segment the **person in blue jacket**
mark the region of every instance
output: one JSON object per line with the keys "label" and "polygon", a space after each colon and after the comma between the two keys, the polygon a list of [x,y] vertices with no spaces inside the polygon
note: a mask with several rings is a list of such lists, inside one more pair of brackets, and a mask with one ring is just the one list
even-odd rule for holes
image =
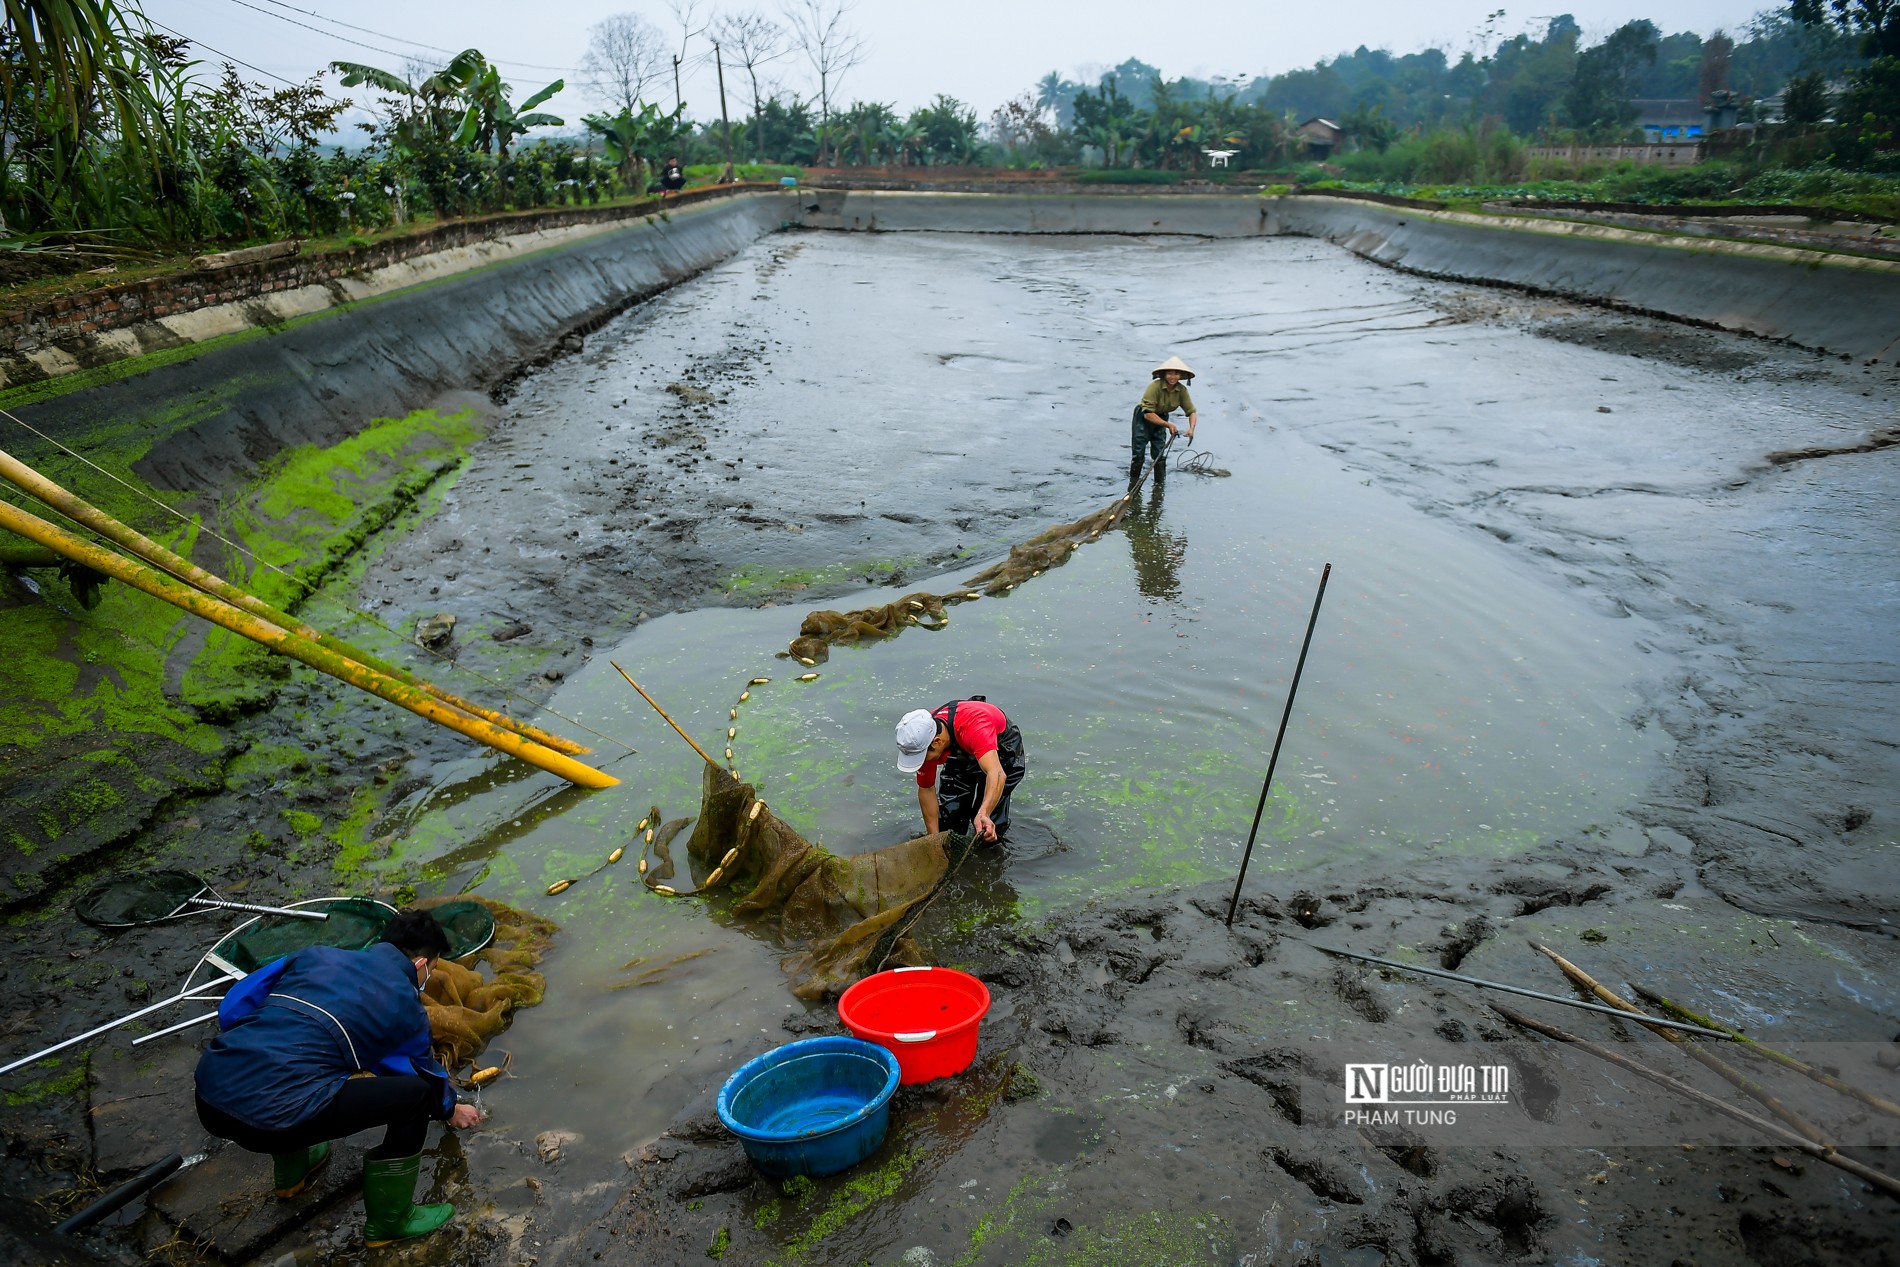
{"label": "person in blue jacket", "polygon": [[454,1215],[452,1204],[414,1205],[422,1145],[432,1118],[462,1130],[479,1124],[483,1113],[474,1105],[458,1104],[446,1072],[431,1056],[431,1028],[419,994],[435,963],[450,948],[443,928],[428,912],[407,910],[394,917],[377,945],[358,952],[311,946],[257,970],[229,990],[218,1007],[219,1032],[196,1066],[197,1111],[205,1129],[248,1150],[273,1155],[274,1188],[280,1198],[295,1197],[330,1156],[330,1141],[378,1126],[388,1127],[382,1142],[368,1153],[364,1165],[365,1242],[372,1247],[434,1231]]}

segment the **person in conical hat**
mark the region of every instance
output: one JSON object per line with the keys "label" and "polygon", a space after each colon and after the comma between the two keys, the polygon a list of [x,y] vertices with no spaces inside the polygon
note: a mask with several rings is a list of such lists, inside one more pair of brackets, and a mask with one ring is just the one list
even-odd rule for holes
{"label": "person in conical hat", "polygon": [[1131,422],[1132,459],[1129,474],[1129,484],[1132,489],[1139,480],[1144,448],[1155,460],[1155,476],[1158,481],[1165,475],[1164,453],[1169,437],[1181,435],[1182,428],[1169,420],[1177,409],[1187,417],[1186,435],[1191,444],[1198,421],[1197,411],[1186,385],[1196,374],[1179,357],[1171,356],[1152,371],[1151,380],[1135,408]]}

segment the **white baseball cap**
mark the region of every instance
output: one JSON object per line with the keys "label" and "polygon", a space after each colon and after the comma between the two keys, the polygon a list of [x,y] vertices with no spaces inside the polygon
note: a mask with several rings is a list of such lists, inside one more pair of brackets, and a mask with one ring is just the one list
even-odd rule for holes
{"label": "white baseball cap", "polygon": [[920,769],[926,760],[928,750],[935,738],[937,723],[929,710],[917,709],[905,714],[896,725],[895,734],[899,754],[898,767],[903,773],[913,773]]}

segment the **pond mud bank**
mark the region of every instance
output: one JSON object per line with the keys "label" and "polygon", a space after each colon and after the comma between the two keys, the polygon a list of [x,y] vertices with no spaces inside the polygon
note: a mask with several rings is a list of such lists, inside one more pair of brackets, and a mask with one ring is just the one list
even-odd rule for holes
{"label": "pond mud bank", "polygon": [[[1562,992],[1534,937],[1618,988],[1638,983],[1894,1097],[1896,844],[1894,478],[1888,371],[1757,339],[1384,269],[1326,242],[1283,234],[770,233],[733,224],[706,233],[753,236],[526,375],[398,401],[382,424],[316,435],[253,494],[180,504],[214,522],[294,524],[281,566],[331,559],[299,582],[303,613],[480,699],[495,684],[552,710],[535,720],[590,741],[621,787],[583,794],[300,669],[270,681],[274,706],[189,719],[174,742],[204,744],[204,793],[155,801],[111,865],[188,867],[244,898],[474,892],[553,920],[546,998],[501,1038],[511,1072],[482,1090],[489,1123],[430,1143],[424,1192],[462,1207],[454,1228],[400,1252],[411,1263],[632,1262],[1125,1263],[1870,1262],[1895,1243],[1900,1204],[1819,1162],[1688,1113],[1671,1096],[1529,1038],[1466,989],[1324,957],[1335,946]],[[936,959],[982,975],[996,1000],[971,1074],[901,1094],[885,1148],[846,1176],[786,1187],[757,1179],[708,1113],[719,1083],[746,1059],[794,1036],[835,1030],[835,1010],[791,998],[779,961],[798,948],[713,899],[667,900],[603,861],[650,811],[695,813],[700,763],[607,665],[611,656],[704,740],[731,728],[737,763],[781,818],[844,854],[914,835],[915,794],[889,761],[890,722],[909,707],[985,691],[1024,726],[1032,764],[1008,842],[971,860],[920,930]],[[8,1081],[0,1191],[55,1213],[162,1154],[207,1147],[189,1096],[202,1030],[131,1047],[131,1030]],[[1192,363],[1214,479],[1180,468],[1145,490],[1123,525],[1010,593],[958,606],[948,627],[834,652],[813,682],[780,657],[806,611],[951,589],[1025,538],[1103,506],[1125,487],[1128,410],[1151,365],[1171,351]],[[105,938],[68,913],[85,876],[52,870],[0,935],[9,1060],[170,990],[224,922],[194,919]],[[356,1139],[307,1202],[270,1202],[262,1160],[227,1147],[89,1240],[90,1251],[200,1262],[382,1262],[361,1247],[353,1161]],[[1508,1066],[1514,1098],[1417,1136],[1335,1118],[1345,1063]],[[1321,563],[1335,572],[1239,916],[1221,918]],[[124,654],[51,580],[41,590],[90,699]],[[1526,1001],[1523,1010],[1722,1091],[1686,1060],[1605,1020]],[[245,489],[245,459],[210,451],[158,469],[127,439],[118,471],[225,469]],[[455,615],[452,665],[405,645],[417,619]],[[1838,1123],[1850,1155],[1888,1165],[1867,1120]],[[139,635],[162,651],[189,632],[164,620]],[[202,408],[244,414],[243,379]],[[128,717],[180,703],[124,690]]]}
{"label": "pond mud bank", "polygon": [[[584,224],[497,239],[398,263],[340,282],[266,293],[153,323],[168,339],[122,331],[140,353],[0,393],[0,447],[154,538],[282,606],[297,603],[379,529],[457,471],[515,378],[582,349],[587,333],[629,306],[726,258],[778,224],[777,196],[751,193],[628,224]],[[3,606],[0,694],[18,706],[0,747],[8,756],[0,793],[12,807],[0,853],[0,904],[32,896],[53,875],[138,828],[168,796],[216,788],[231,741],[213,727],[274,698],[284,666],[234,636],[209,630],[147,597],[107,584],[98,611],[86,613],[50,572],[45,590],[30,594],[11,582]]]}

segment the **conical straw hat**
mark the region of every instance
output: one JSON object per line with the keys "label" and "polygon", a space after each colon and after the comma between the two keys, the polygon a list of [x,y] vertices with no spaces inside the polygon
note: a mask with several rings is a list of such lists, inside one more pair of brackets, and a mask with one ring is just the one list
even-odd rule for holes
{"label": "conical straw hat", "polygon": [[1180,373],[1185,380],[1192,380],[1196,374],[1178,356],[1171,356],[1152,371],[1151,378],[1159,378],[1164,371],[1172,370]]}

